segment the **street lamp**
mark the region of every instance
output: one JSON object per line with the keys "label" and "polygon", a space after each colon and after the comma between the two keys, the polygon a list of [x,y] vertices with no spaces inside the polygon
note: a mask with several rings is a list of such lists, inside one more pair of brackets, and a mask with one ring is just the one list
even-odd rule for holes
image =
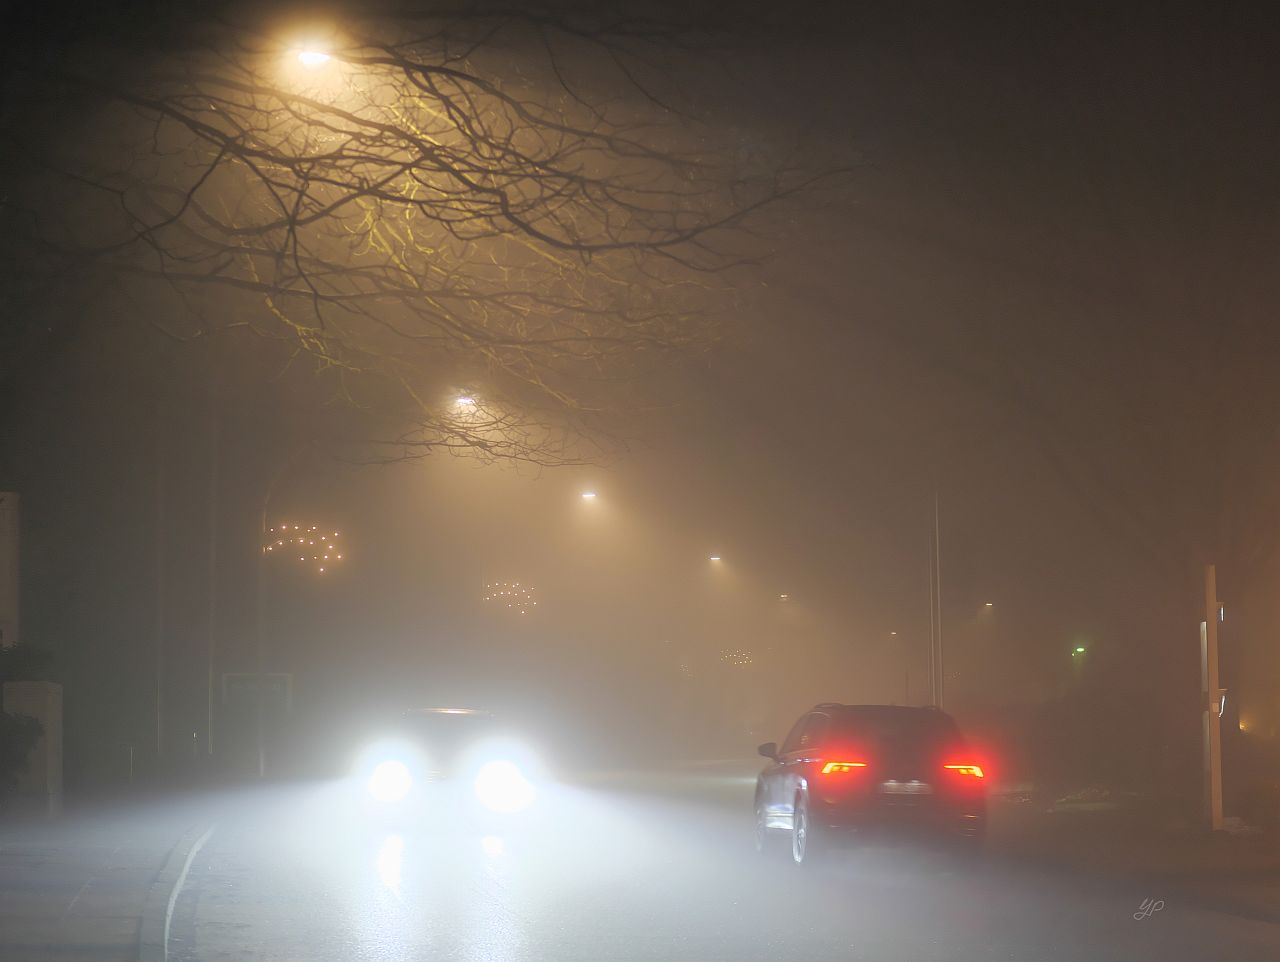
{"label": "street lamp", "polygon": [[582,500],[586,501],[590,501],[595,500],[597,496],[594,491],[586,491],[581,494]]}
{"label": "street lamp", "polygon": [[709,557],[709,561],[714,562],[722,562],[722,557],[717,554],[713,554]]}
{"label": "street lamp", "polygon": [[298,52],[297,57],[298,61],[304,66],[310,68],[315,68],[323,65],[327,63],[331,60],[331,55],[322,51],[305,49]]}

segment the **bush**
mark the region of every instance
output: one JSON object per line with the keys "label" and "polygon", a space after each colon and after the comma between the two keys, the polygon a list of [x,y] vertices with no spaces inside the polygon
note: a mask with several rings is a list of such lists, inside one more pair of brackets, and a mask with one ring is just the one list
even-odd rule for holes
{"label": "bush", "polygon": [[[14,790],[17,782],[17,776],[26,770],[31,752],[43,729],[36,719],[0,711],[0,799]],[[27,645],[0,648],[0,684],[9,681],[48,679],[52,668],[52,652]]]}

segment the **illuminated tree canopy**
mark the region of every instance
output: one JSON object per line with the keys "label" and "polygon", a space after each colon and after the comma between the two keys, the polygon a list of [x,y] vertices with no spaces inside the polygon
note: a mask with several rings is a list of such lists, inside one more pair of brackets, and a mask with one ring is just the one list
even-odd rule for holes
{"label": "illuminated tree canopy", "polygon": [[[339,24],[203,23],[183,48],[131,64],[109,49],[73,61],[61,81],[91,99],[90,119],[69,135],[17,209],[44,257],[73,258],[128,290],[177,299],[181,309],[152,311],[165,334],[185,339],[228,333],[270,341],[287,362],[317,371],[329,395],[409,427],[386,440],[388,457],[414,457],[442,447],[551,464],[581,458],[577,442],[638,376],[666,358],[704,350],[719,338],[734,264],[757,253],[742,218],[802,185],[795,171],[744,164],[727,139],[668,104],[644,81],[636,46],[655,51],[661,35],[635,24],[600,25],[515,15],[405,16]],[[450,404],[460,394],[475,396],[475,404]]]}

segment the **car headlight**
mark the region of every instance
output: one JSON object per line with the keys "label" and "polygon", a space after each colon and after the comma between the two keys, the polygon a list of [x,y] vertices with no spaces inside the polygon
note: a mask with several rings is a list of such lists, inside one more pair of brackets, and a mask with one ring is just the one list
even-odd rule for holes
{"label": "car headlight", "polygon": [[474,785],[476,796],[483,805],[496,812],[513,813],[526,810],[536,799],[536,789],[525,777],[513,762],[505,760],[487,762],[478,771]]}
{"label": "car headlight", "polygon": [[403,800],[412,788],[413,778],[408,766],[397,760],[386,760],[377,764],[370,775],[367,786],[370,795],[380,802],[393,803]]}

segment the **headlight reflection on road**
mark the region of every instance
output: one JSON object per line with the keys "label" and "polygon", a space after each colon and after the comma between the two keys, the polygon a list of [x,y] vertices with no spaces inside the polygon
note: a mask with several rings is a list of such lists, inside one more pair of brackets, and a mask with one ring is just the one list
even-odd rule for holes
{"label": "headlight reflection on road", "polygon": [[391,803],[403,800],[409,794],[413,781],[409,768],[402,762],[397,760],[387,760],[376,765],[369,778],[368,791],[377,801]]}
{"label": "headlight reflection on road", "polygon": [[403,837],[398,835],[388,835],[381,843],[376,860],[376,866],[379,879],[383,886],[398,898],[401,898],[401,887],[403,876],[404,850],[405,844]]}
{"label": "headlight reflection on road", "polygon": [[477,774],[474,786],[477,798],[488,808],[498,813],[516,813],[527,809],[536,799],[536,790],[512,761],[500,760],[489,762],[482,766]]}

